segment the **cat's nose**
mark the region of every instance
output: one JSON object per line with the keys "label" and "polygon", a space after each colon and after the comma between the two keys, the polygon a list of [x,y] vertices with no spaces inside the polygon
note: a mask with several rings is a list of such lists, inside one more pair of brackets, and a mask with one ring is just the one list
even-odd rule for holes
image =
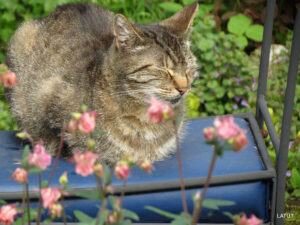
{"label": "cat's nose", "polygon": [[182,76],[177,76],[174,78],[176,90],[178,90],[181,95],[182,95],[189,90],[188,83],[188,81],[186,77]]}
{"label": "cat's nose", "polygon": [[187,92],[189,88],[187,87],[177,87],[176,89],[178,90],[181,95],[182,95],[186,92]]}

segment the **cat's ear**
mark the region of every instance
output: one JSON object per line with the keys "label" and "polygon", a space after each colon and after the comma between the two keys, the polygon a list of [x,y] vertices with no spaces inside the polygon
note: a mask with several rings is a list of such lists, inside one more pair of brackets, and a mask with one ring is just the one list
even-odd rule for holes
{"label": "cat's ear", "polygon": [[143,41],[143,39],[134,26],[130,22],[126,17],[120,14],[117,14],[114,19],[114,27],[115,43],[118,48],[121,47],[129,47],[133,45],[131,44],[136,44],[139,42]]}
{"label": "cat's ear", "polygon": [[195,2],[187,6],[169,18],[160,22],[161,25],[166,27],[173,33],[179,36],[183,37],[187,35],[190,27],[197,12],[199,6],[197,2]]}

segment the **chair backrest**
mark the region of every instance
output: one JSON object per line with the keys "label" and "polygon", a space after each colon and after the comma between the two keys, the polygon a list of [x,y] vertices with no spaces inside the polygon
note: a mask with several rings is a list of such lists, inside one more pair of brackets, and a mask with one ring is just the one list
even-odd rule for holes
{"label": "chair backrest", "polygon": [[267,104],[265,100],[267,84],[267,80],[269,64],[270,49],[272,38],[272,33],[274,13],[276,0],[267,0],[266,15],[264,26],[263,40],[259,76],[257,96],[256,115],[256,119],[260,128],[262,128],[265,121],[271,140],[276,152],[276,164],[275,166],[277,175],[275,193],[276,191],[275,208],[275,224],[284,224],[284,220],[283,216],[284,210],[286,174],[290,133],[291,121],[292,117],[297,76],[300,51],[300,8],[298,9],[294,27],[294,29],[290,59],[286,89],[285,93],[284,106],[280,139],[278,137],[270,115],[268,111]]}

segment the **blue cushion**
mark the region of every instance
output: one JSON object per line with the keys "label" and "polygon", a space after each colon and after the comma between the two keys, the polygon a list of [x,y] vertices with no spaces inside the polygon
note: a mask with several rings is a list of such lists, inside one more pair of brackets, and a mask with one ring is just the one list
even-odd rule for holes
{"label": "blue cushion", "polygon": [[[138,168],[133,168],[128,184],[132,191],[125,198],[124,207],[134,211],[140,216],[140,222],[168,222],[171,220],[144,209],[145,205],[154,206],[173,213],[182,213],[181,195],[177,180],[179,176],[176,153],[164,161],[154,163],[155,169],[151,175],[146,174]],[[230,219],[221,212],[229,212],[233,214],[244,212],[249,215],[254,214],[265,221],[269,221],[269,191],[271,183],[270,179],[264,179],[265,180],[252,181],[240,183],[225,184],[217,183],[208,189],[207,198],[233,201],[236,205],[220,207],[219,211],[208,209],[204,209],[201,215],[200,222],[230,222]],[[183,168],[184,177],[189,185],[186,192],[189,211],[192,212],[193,207],[192,196],[198,189],[197,181],[202,179],[202,183],[207,174],[212,154],[212,147],[204,143],[204,138],[202,132],[204,128],[213,124],[214,117],[209,118],[189,120],[188,125],[187,132],[181,143]],[[213,176],[222,177],[221,175],[245,176],[250,172],[261,172],[266,170],[259,153],[253,133],[248,121],[244,118],[235,118],[235,122],[242,128],[247,130],[247,136],[249,140],[249,145],[242,151],[238,153],[231,151],[226,151],[222,158],[218,158],[214,169]],[[22,142],[16,138],[14,131],[0,131],[0,155],[1,159],[0,170],[0,198],[15,201],[21,196],[22,190],[22,186],[10,178],[11,173],[19,166],[13,163],[22,158]],[[87,189],[96,187],[95,181],[93,176],[89,176],[84,178],[74,172],[74,164],[61,159],[58,164],[57,170],[51,185],[59,185],[58,178],[64,171],[68,171],[69,184],[75,184],[74,189]],[[76,221],[72,211],[76,210],[80,210],[92,216],[96,216],[98,208],[99,201],[80,199],[70,197],[66,199],[67,213],[70,216],[69,221]],[[33,174],[29,176],[30,191],[38,189],[37,175]],[[47,180],[51,172],[51,167],[42,174],[43,180]],[[113,186],[122,185],[122,181],[118,180],[113,176],[112,182]]]}

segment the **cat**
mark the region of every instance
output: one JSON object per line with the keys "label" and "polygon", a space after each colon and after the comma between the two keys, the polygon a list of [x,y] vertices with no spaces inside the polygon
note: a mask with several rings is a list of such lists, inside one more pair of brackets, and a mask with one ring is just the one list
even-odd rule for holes
{"label": "cat", "polygon": [[[179,125],[179,133],[183,131],[184,117],[184,100],[191,87],[197,67],[197,60],[190,50],[189,36],[192,23],[198,9],[198,3],[193,3],[162,22],[142,25],[132,24],[124,15],[116,14],[95,4],[87,3],[70,3],[58,7],[46,17],[40,20],[33,20],[23,23],[16,31],[10,41],[6,57],[6,64],[17,76],[20,82],[14,87],[8,89],[6,94],[11,106],[11,111],[18,124],[19,128],[30,134],[35,141],[43,140],[46,150],[54,156],[57,152],[62,131],[71,118],[71,113],[80,111],[82,104],[87,106],[88,111],[96,111],[100,116],[96,124],[96,130],[104,131],[95,138],[95,151],[100,154],[99,161],[112,164],[119,160],[123,153],[134,152],[134,160],[147,159],[153,161],[162,160],[173,152],[176,144],[172,120],[167,120],[157,124],[152,123],[147,116],[148,101],[153,96],[162,101],[166,101],[172,106],[177,117],[181,121]],[[63,150],[63,155],[68,156],[77,151],[84,152],[88,136],[83,134],[73,135],[66,131],[64,141],[66,146]]]}

